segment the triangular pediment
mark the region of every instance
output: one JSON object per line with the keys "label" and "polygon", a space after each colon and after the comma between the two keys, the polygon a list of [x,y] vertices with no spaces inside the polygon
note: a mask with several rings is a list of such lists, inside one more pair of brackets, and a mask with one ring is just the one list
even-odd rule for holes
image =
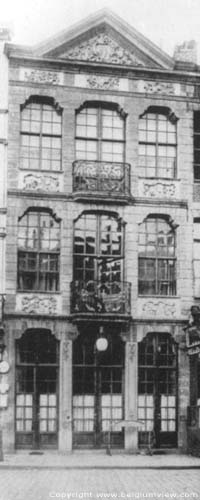
{"label": "triangular pediment", "polygon": [[43,43],[35,47],[34,53],[39,56],[59,59],[67,61],[77,61],[102,64],[132,66],[132,67],[139,66],[149,68],[159,68],[168,69],[173,67],[173,61],[168,55],[125,22],[117,16],[109,11],[103,10],[95,15],[65,31]]}
{"label": "triangular pediment", "polygon": [[97,35],[83,42],[68,49],[64,54],[60,55],[61,58],[65,59],[86,61],[93,62],[116,64],[122,64],[136,66],[144,66],[144,61],[135,55],[134,51],[129,50],[121,45],[104,31],[102,31]]}

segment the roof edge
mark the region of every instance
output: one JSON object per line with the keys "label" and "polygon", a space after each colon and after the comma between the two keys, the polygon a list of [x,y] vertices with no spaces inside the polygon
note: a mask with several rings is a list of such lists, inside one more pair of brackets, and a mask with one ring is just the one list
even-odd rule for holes
{"label": "roof edge", "polygon": [[148,56],[152,59],[153,54],[158,60],[157,62],[164,67],[173,67],[174,62],[172,58],[155,44],[148,39],[123,19],[121,18],[115,13],[109,9],[104,8],[99,10],[95,13],[88,16],[84,19],[75,23],[67,29],[62,31],[56,35],[50,37],[43,42],[32,47],[32,50],[36,55],[41,56],[47,54],[61,45],[68,42],[76,39],[77,37],[82,35],[86,30],[88,31],[96,26],[100,25],[102,23],[108,23],[114,30],[119,29],[123,37],[125,35],[128,40],[133,43],[137,38],[138,49],[140,49]]}

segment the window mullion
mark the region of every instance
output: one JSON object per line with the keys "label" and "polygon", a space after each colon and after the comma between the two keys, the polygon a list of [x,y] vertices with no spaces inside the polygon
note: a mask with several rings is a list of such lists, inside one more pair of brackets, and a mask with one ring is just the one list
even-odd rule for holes
{"label": "window mullion", "polygon": [[97,153],[97,157],[99,161],[102,161],[102,149],[103,137],[102,139],[103,133],[103,125],[102,112],[102,108],[99,107],[98,110],[97,131],[97,139],[98,143],[97,146],[98,150]]}
{"label": "window mullion", "polygon": [[37,252],[37,290],[39,290],[39,282],[40,266],[39,267],[40,261],[40,256],[41,246],[40,242],[41,234],[40,228],[41,220],[41,215],[42,214],[38,213],[38,220],[37,227],[38,235]]}
{"label": "window mullion", "polygon": [[39,170],[42,170],[42,136],[43,128],[42,130],[43,122],[43,106],[41,103],[40,108],[40,124],[39,141]]}
{"label": "window mullion", "polygon": [[40,254],[39,249],[36,254],[36,264],[37,268],[36,283],[36,290],[40,291],[39,290],[39,284],[40,268]]}
{"label": "window mullion", "polygon": [[101,231],[101,217],[97,215],[97,221],[96,242],[96,277],[97,281],[98,281],[100,277],[98,261],[100,255],[100,251]]}
{"label": "window mullion", "polygon": [[155,143],[156,149],[156,156],[155,161],[156,159],[155,172],[155,177],[158,177],[158,137],[159,127],[158,114],[156,114],[156,145]]}

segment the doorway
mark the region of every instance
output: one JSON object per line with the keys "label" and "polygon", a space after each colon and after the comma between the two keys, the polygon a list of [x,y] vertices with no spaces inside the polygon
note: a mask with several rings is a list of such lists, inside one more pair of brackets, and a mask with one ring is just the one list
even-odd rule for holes
{"label": "doorway", "polygon": [[58,372],[59,368],[58,355],[58,341],[46,330],[28,330],[16,343],[16,410],[15,414],[16,446],[17,449],[30,449],[57,448],[58,432]]}
{"label": "doorway", "polygon": [[177,446],[177,346],[169,333],[149,333],[145,338],[138,346],[138,418],[144,422],[143,428],[139,434],[139,445],[143,445],[147,440],[147,434],[150,430],[153,434],[154,444],[155,448],[168,448]]}
{"label": "doorway", "polygon": [[123,447],[123,432],[121,429],[120,422],[123,418],[124,398],[124,345],[117,333],[110,334],[106,334],[108,345],[105,351],[98,351],[96,344],[98,336],[93,330],[89,329],[79,336],[73,346],[73,447],[96,448],[106,447],[108,443],[108,434],[111,430],[110,437],[112,446],[119,447]]}

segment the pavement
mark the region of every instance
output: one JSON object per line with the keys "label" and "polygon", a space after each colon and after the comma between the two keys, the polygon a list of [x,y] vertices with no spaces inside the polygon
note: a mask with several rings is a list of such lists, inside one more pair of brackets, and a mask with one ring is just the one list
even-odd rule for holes
{"label": "pavement", "polygon": [[4,455],[4,459],[0,463],[0,469],[55,469],[55,470],[64,469],[132,469],[200,469],[200,458],[194,457],[190,455],[185,455],[178,453],[154,454],[151,456],[145,453],[144,451],[139,454],[129,454],[122,452],[117,452],[113,451],[112,455],[108,455],[105,450],[86,450],[82,451],[78,450],[67,454],[61,454],[56,451],[32,452],[19,452]]}
{"label": "pavement", "polygon": [[94,468],[82,469],[61,469],[57,470],[47,469],[11,469],[0,469],[0,500],[57,500],[90,499],[94,500],[107,498],[124,500],[131,499],[145,499],[163,500],[171,498],[175,500],[200,500],[200,474],[198,469],[165,470],[151,469],[127,469],[105,469],[99,468],[95,470]]}
{"label": "pavement", "polygon": [[20,452],[4,456],[4,460],[0,464],[0,500],[55,500],[90,499],[94,500],[107,498],[124,500],[131,499],[159,499],[200,500],[200,458],[180,454],[154,455],[150,456],[145,454],[133,455],[122,452],[107,455],[105,450],[99,451],[77,451],[64,455],[52,451],[41,454],[35,454]]}

